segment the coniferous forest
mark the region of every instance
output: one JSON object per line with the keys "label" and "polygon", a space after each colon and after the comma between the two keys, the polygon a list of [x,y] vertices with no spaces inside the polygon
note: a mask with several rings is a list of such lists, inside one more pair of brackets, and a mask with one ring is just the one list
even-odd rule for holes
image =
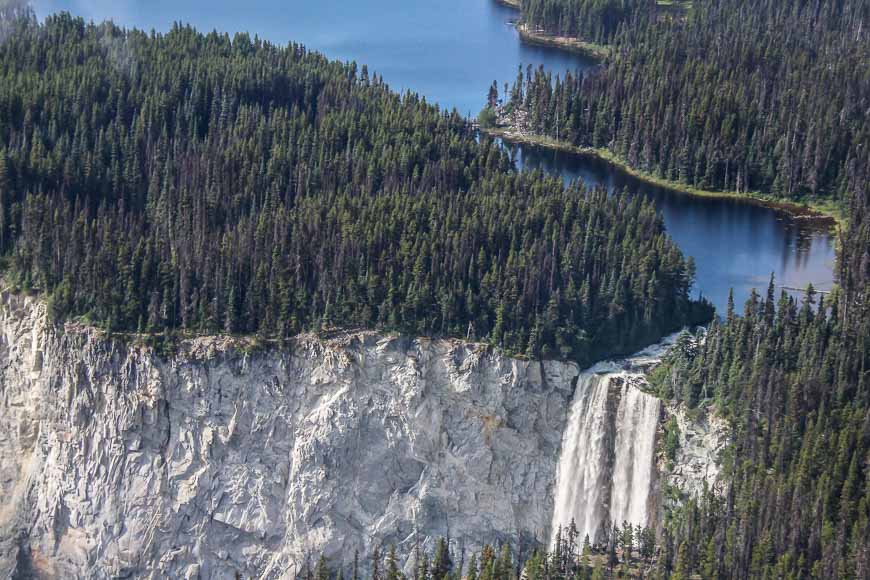
{"label": "coniferous forest", "polygon": [[[696,1],[683,19],[639,18],[626,22],[612,38],[613,57],[592,74],[555,79],[541,71],[521,71],[503,106],[530,131],[589,147],[608,148],[635,168],[699,188],[764,192],[784,199],[836,203],[849,218],[838,255],[838,288],[831,294],[806,293],[802,300],[776,293],[773,280],[766,295],[754,295],[743,308],[732,306],[703,336],[684,339],[652,376],[661,397],[725,416],[733,427],[726,496],[710,495],[688,503],[667,524],[661,542],[662,567],[678,578],[870,578],[870,384],[870,227],[868,223],[868,75],[870,4],[862,1],[782,2]],[[584,2],[553,2],[541,25],[557,33]]]}
{"label": "coniferous forest", "polygon": [[[556,81],[542,71],[521,71],[510,94],[503,96],[509,112],[523,111],[521,129],[565,140],[579,146],[608,149],[632,167],[675,182],[702,189],[765,193],[789,200],[849,204],[845,193],[859,189],[866,183],[868,167],[868,100],[870,96],[870,32],[870,4],[864,0],[761,0],[697,0],[680,17],[653,17],[654,5],[639,12],[646,15],[626,19],[611,36],[612,52],[604,66],[584,75],[570,75]],[[574,22],[577,10],[593,10],[599,3],[586,0],[550,0],[542,4],[524,3],[524,17],[555,31],[570,32],[583,38],[586,33],[562,22]]]}
{"label": "coniferous forest", "polygon": [[429,105],[414,94],[397,95],[363,67],[332,62],[297,45],[279,47],[242,35],[201,34],[181,25],[164,35],[123,30],[111,24],[92,25],[68,15],[51,16],[42,25],[26,15],[9,25],[0,53],[0,241],[11,275],[21,286],[46,292],[56,318],[80,317],[114,331],[257,333],[266,337],[285,337],[302,331],[354,326],[486,340],[516,353],[590,361],[610,352],[626,352],[686,323],[709,318],[709,308],[688,299],[695,269],[667,236],[654,207],[636,199],[563,186],[561,180],[514,171],[504,150],[487,139],[479,143],[467,120]]}
{"label": "coniferous forest", "polygon": [[[281,339],[303,332],[355,327],[482,340],[531,357],[572,359],[582,364],[638,348],[675,329],[710,320],[711,307],[690,297],[695,265],[672,243],[654,206],[636,197],[564,185],[560,179],[516,171],[500,144],[478,136],[468,121],[411,93],[397,94],[363,66],[333,62],[296,44],[277,46],[246,35],[203,34],[181,24],[164,34],[128,30],[60,14],[39,23],[29,11],[7,10],[0,14],[0,239],[5,278],[23,288],[44,293],[56,320],[80,319],[116,332],[167,336],[232,332]],[[589,546],[569,528],[550,550],[514,555],[508,546],[491,547],[458,562],[447,539],[416,559],[419,580],[586,579],[639,573],[652,578],[869,578],[870,572],[870,231],[868,112],[870,108],[870,3],[865,0],[697,0],[684,12],[666,17],[653,3],[607,0],[523,0],[523,19],[548,31],[612,44],[612,57],[592,73],[555,79],[542,70],[522,69],[502,105],[528,131],[612,151],[636,168],[698,188],[765,192],[783,199],[837,204],[848,218],[839,245],[836,288],[831,293],[777,294],[774,283],[743,305],[732,305],[703,332],[683,337],[650,379],[659,395],[699,413],[716,412],[731,424],[726,494],[704,494],[671,513],[659,532],[614,525],[602,546]],[[352,577],[403,579],[394,551],[356,557]],[[325,580],[342,574],[321,558],[303,576]]]}
{"label": "coniferous forest", "polygon": [[[658,538],[651,530],[615,525],[601,546],[591,546],[571,528],[562,530],[553,546],[518,555],[507,544],[497,548],[486,546],[480,554],[462,554],[462,561],[451,560],[440,542],[433,555],[419,554],[416,579],[556,580],[637,577],[660,579],[732,579],[867,578],[870,573],[870,293],[870,227],[867,195],[854,196],[851,223],[840,259],[840,288],[830,296],[809,290],[800,301],[785,293],[777,295],[772,280],[765,295],[753,294],[741,310],[732,304],[708,329],[695,336],[686,333],[650,378],[660,397],[682,403],[698,412],[714,412],[728,420],[732,430],[726,470],[728,485],[724,496],[708,492],[671,512]],[[399,578],[393,555],[374,552],[373,578]],[[306,570],[305,578],[332,578],[327,562]]]}
{"label": "coniferous forest", "polygon": [[615,36],[626,23],[638,18],[647,18],[656,12],[656,2],[652,0],[522,0],[520,4],[523,22],[535,28],[554,35],[575,37],[588,41],[603,44],[611,43]]}
{"label": "coniferous forest", "polygon": [[636,527],[627,524],[621,527],[616,525],[608,532],[606,541],[599,547],[594,548],[572,527],[559,534],[552,551],[535,549],[528,553],[516,553],[507,543],[500,546],[485,545],[478,553],[455,552],[451,548],[449,538],[438,538],[432,551],[416,547],[413,552],[414,571],[410,575],[403,573],[395,546],[377,548],[369,555],[355,554],[348,572],[340,568],[334,569],[323,555],[315,562],[310,560],[302,567],[299,577],[308,580],[357,580],[364,578],[383,580],[516,580],[522,578],[537,580],[573,579],[580,580],[603,580],[618,574],[667,579],[667,573],[655,560],[655,533],[653,529]]}
{"label": "coniferous forest", "polygon": [[733,463],[728,471],[729,487],[724,499],[711,496],[686,506],[672,521],[665,543],[673,569],[699,573],[704,578],[865,578],[870,576],[870,375],[870,235],[865,192],[853,207],[853,222],[841,256],[841,290],[833,295],[808,294],[799,302],[786,295],[776,296],[772,283],[765,296],[753,296],[741,312],[729,309],[723,320],[712,325],[703,341],[685,341],[686,348],[676,348],[656,373],[661,396],[686,402],[691,407],[713,408],[733,425]]}

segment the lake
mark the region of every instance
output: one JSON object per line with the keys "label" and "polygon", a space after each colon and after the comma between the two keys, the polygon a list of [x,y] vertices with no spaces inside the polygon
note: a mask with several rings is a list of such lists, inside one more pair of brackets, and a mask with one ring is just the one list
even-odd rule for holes
{"label": "lake", "polygon": [[528,146],[516,147],[515,158],[524,167],[560,172],[567,181],[579,179],[589,185],[603,185],[612,190],[639,192],[654,200],[664,217],[668,231],[684,252],[695,258],[697,267],[696,289],[712,302],[721,314],[725,311],[729,290],[733,288],[738,311],[742,313],[742,304],[754,288],[766,293],[771,273],[775,274],[777,286],[804,289],[809,282],[818,290],[829,290],[833,284],[833,268],[835,261],[835,239],[830,223],[798,218],[739,199],[695,197],[644,183],[600,160]]}
{"label": "lake", "polygon": [[[204,31],[246,31],[279,44],[294,40],[336,59],[356,61],[379,73],[395,90],[417,92],[444,108],[455,108],[465,115],[477,115],[493,80],[500,85],[515,78],[518,66],[541,66],[556,72],[594,67],[594,62],[553,48],[524,45],[509,22],[517,17],[517,12],[492,0],[373,0],[366,2],[343,0],[300,1],[250,0],[244,2],[221,0],[35,0],[35,7],[40,17],[62,9],[95,20],[112,19],[118,24],[165,31],[176,21],[188,22]],[[803,288],[811,281],[818,290],[832,287],[835,239],[829,226],[793,218],[773,210],[737,200],[697,198],[644,184],[599,161],[525,146],[515,152],[520,165],[559,173],[565,178],[631,191],[655,199],[670,233],[686,254],[694,256],[697,266],[696,290],[712,301],[723,312],[730,287],[739,306],[754,288],[765,289],[772,272],[780,285]]]}
{"label": "lake", "polygon": [[40,17],[61,10],[99,21],[109,18],[122,25],[166,31],[177,21],[189,23],[203,31],[217,30],[232,33],[245,31],[278,44],[296,41],[335,59],[359,62],[380,73],[396,91],[411,90],[444,107],[458,109],[462,114],[476,116],[493,81],[514,81],[519,64],[542,65],[556,71],[594,66],[593,62],[554,48],[520,44],[517,33],[508,21],[517,16],[517,12],[492,0],[375,0],[361,1],[339,0],[249,0],[244,2],[221,0],[36,0],[34,4]]}

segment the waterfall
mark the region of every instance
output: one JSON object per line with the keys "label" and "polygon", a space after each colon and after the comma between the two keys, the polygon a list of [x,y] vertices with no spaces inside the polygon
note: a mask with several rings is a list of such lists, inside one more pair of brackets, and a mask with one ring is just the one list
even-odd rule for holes
{"label": "waterfall", "polygon": [[642,391],[635,385],[645,381],[642,369],[657,361],[673,343],[675,336],[622,361],[600,363],[580,375],[569,413],[568,424],[564,434],[557,476],[552,532],[554,540],[560,525],[567,528],[573,518],[581,540],[588,534],[591,542],[600,541],[602,527],[625,521],[642,526],[650,525],[650,499],[653,486],[656,436],[661,409],[661,400]]}
{"label": "waterfall", "polygon": [[615,447],[615,462],[613,472],[610,511],[610,521],[621,523],[627,521],[635,525],[646,526],[648,522],[649,500],[653,479],[655,440],[660,412],[660,400],[627,383],[623,385],[617,421],[617,435]]}
{"label": "waterfall", "polygon": [[606,425],[609,388],[609,380],[593,373],[584,373],[578,380],[577,389],[571,406],[568,426],[563,439],[563,450],[560,458],[556,493],[553,530],[557,529],[559,522],[566,526],[573,518],[582,535],[589,532],[591,538],[606,515],[605,513],[608,452]]}

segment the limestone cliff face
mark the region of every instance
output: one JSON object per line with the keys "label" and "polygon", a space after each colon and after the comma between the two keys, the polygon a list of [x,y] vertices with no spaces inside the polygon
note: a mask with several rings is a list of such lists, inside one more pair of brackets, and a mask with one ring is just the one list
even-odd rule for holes
{"label": "limestone cliff face", "polygon": [[205,338],[184,342],[177,354],[165,360],[147,348],[109,340],[93,329],[78,326],[54,327],[39,300],[3,292],[0,315],[0,579],[13,575],[65,578],[148,577],[291,578],[307,557],[325,553],[336,561],[351,562],[355,548],[366,554],[374,544],[395,544],[405,554],[448,533],[455,549],[477,550],[479,542],[522,536],[529,542],[548,538],[559,449],[578,369],[569,363],[517,361],[485,347],[455,341],[393,338],[365,332],[325,341],[302,336],[287,348],[253,351],[231,339]]}

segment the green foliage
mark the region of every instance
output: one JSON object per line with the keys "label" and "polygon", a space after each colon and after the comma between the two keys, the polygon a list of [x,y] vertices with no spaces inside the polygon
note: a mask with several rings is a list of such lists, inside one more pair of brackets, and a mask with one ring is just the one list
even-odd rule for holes
{"label": "green foliage", "polygon": [[466,580],[477,580],[478,576],[477,559],[475,554],[472,554],[469,558],[469,560],[466,574],[465,576]]}
{"label": "green foliage", "polygon": [[635,17],[651,15],[657,5],[653,0],[521,0],[522,22],[534,27],[559,36],[577,37],[591,42],[604,43],[610,42],[623,24]]}
{"label": "green foliage", "polygon": [[443,580],[450,572],[453,566],[447,542],[444,538],[439,538],[436,543],[435,552],[431,570],[431,575],[434,580]]}
{"label": "green foliage", "polygon": [[399,569],[396,554],[395,546],[391,546],[387,558],[386,575],[385,580],[403,580],[403,576]]}
{"label": "green foliage", "polygon": [[730,486],[726,499],[707,493],[700,502],[689,502],[671,521],[669,529],[680,549],[675,575],[698,571],[707,579],[727,571],[727,577],[776,578],[864,578],[870,575],[870,475],[870,393],[867,370],[870,366],[870,237],[867,194],[863,192],[852,200],[853,217],[840,254],[841,288],[830,296],[817,296],[810,287],[799,302],[784,293],[776,300],[772,282],[765,299],[753,294],[741,315],[713,325],[699,348],[677,353],[664,362],[665,381],[675,384],[674,395],[690,405],[698,401],[682,383],[703,384],[709,389],[717,412],[729,418],[733,428],[733,440],[724,458]]}
{"label": "green foliage", "polygon": [[[684,17],[648,16],[662,11],[653,3],[586,0],[524,0],[524,18],[559,33],[613,41],[613,56],[604,66],[584,75],[568,75],[557,81],[542,70],[523,76],[510,93],[510,107],[525,110],[529,131],[568,141],[577,146],[606,148],[631,167],[697,189],[763,193],[798,202],[807,201],[845,203],[845,193],[864,189],[870,169],[870,152],[866,146],[870,132],[865,106],[870,90],[866,64],[870,55],[870,10],[865,0],[799,0],[783,4],[780,0],[701,0]],[[597,16],[577,17],[581,10],[592,11],[599,5],[609,15],[608,5],[637,6],[637,17],[615,18],[621,26],[603,26]]]}
{"label": "green foliage", "polygon": [[478,115],[478,122],[480,126],[485,129],[495,127],[497,120],[497,115],[495,110],[491,107],[487,106],[482,109]]}
{"label": "green foliage", "polygon": [[[586,542],[579,542],[576,527],[573,523],[567,528],[559,532],[550,552],[535,541],[531,550],[521,548],[518,556],[514,550],[516,546],[529,546],[527,537],[507,538],[497,546],[485,543],[479,552],[468,553],[462,548],[444,538],[436,539],[434,548],[428,552],[417,546],[412,553],[412,563],[416,567],[414,580],[438,579],[445,580],[529,580],[587,580],[597,577],[614,577],[614,566],[605,571],[600,565],[606,561],[606,544],[611,544],[615,550],[616,564],[631,577],[637,576],[638,572],[646,570],[656,561],[656,535],[652,528],[633,527],[628,524],[614,525],[608,536],[615,541],[592,547]],[[403,578],[395,547],[390,547],[385,563],[381,561],[381,551],[376,548],[372,554],[370,574],[359,573],[359,578],[385,578],[399,580]],[[312,580],[319,580],[322,570],[330,570],[327,561],[322,557],[313,573],[306,576]],[[451,563],[467,556],[467,564],[461,568]],[[355,563],[353,578],[358,574]],[[342,574],[340,565],[336,574]]]}
{"label": "green foliage", "polygon": [[680,433],[676,418],[671,417],[665,427],[664,449],[667,459],[672,463],[675,459],[680,447],[680,441],[679,439]]}
{"label": "green foliage", "polygon": [[314,572],[315,580],[329,580],[332,578],[332,574],[325,557],[322,554],[319,559],[316,567]]}
{"label": "green foliage", "polygon": [[94,26],[62,13],[44,21],[19,20],[0,47],[0,245],[19,281],[51,295],[54,317],[81,316],[117,332],[239,333],[282,338],[307,330],[359,327],[486,340],[515,353],[590,361],[610,353],[630,351],[694,319],[709,317],[709,308],[688,300],[694,270],[665,233],[661,218],[648,202],[565,186],[558,179],[516,172],[500,146],[477,135],[459,114],[442,112],[413,94],[397,95],[363,67],[332,62],[297,45],[279,47],[242,35],[201,34],[180,25],[165,35],[123,30],[109,23]]}

